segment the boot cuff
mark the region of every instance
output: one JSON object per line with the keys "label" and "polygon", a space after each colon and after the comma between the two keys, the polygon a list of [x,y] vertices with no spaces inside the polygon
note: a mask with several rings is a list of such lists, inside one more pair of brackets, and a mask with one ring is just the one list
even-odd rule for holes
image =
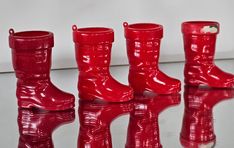
{"label": "boot cuff", "polygon": [[105,43],[110,43],[114,42],[114,33],[113,29],[109,28],[101,27],[96,27],[80,28],[78,29],[75,24],[72,28],[73,30],[73,40],[75,43],[88,44],[92,44]]}
{"label": "boot cuff", "polygon": [[185,34],[195,34],[199,35],[200,33],[200,35],[209,34],[207,35],[212,34],[218,34],[219,32],[219,23],[214,21],[186,21],[188,22],[183,22],[181,28],[182,26],[182,33]]}
{"label": "boot cuff", "polygon": [[130,24],[130,25],[126,22],[123,23],[125,34],[126,39],[134,40],[145,41],[153,40],[157,39],[161,39],[163,36],[163,26],[158,24],[150,23],[142,23]]}
{"label": "boot cuff", "polygon": [[9,32],[10,33],[9,38],[9,44],[10,48],[15,49],[26,50],[39,49],[52,48],[54,45],[54,39],[53,34],[52,32],[44,31],[29,31],[17,32],[15,33],[13,29],[10,29]]}

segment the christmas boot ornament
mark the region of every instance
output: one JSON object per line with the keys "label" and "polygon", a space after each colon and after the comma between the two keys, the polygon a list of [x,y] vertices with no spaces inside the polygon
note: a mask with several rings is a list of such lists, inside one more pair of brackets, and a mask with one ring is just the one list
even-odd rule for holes
{"label": "christmas boot ornament", "polygon": [[12,50],[12,60],[13,66],[17,80],[17,87],[16,94],[18,101],[18,106],[21,108],[38,108],[46,110],[64,110],[69,109],[74,107],[74,95],[64,92],[53,85],[50,79],[51,57],[52,48],[54,45],[54,38],[53,33],[45,31],[31,31],[17,32],[15,33],[13,29],[9,29],[9,45]]}
{"label": "christmas boot ornament", "polygon": [[129,24],[125,22],[123,23],[125,34],[126,42],[128,58],[130,66],[129,70],[129,74],[128,78],[130,86],[133,88],[136,94],[140,94],[144,92],[144,91],[148,91],[153,92],[159,94],[170,94],[179,92],[181,88],[181,84],[179,80],[170,77],[165,74],[161,71],[160,71],[158,66],[160,49],[160,42],[163,36],[163,28],[161,25],[149,23]]}
{"label": "christmas boot ornament", "polygon": [[206,86],[221,88],[229,88],[234,86],[234,75],[223,71],[215,65],[214,61],[215,51],[216,38],[220,28],[218,22],[208,21],[190,21],[182,23],[182,29],[184,44],[185,59],[186,59],[184,70],[184,74],[185,78],[184,77],[185,84],[193,86],[205,85]]}
{"label": "christmas boot ornament", "polygon": [[133,90],[128,86],[122,84],[118,82],[110,75],[109,68],[111,57],[111,51],[112,43],[114,40],[114,31],[109,28],[100,27],[80,28],[78,29],[75,25],[72,27],[73,31],[73,40],[75,44],[76,58],[77,63],[79,71],[78,84],[79,97],[82,99],[91,100],[98,99],[110,102],[122,102],[131,100],[133,97]]}

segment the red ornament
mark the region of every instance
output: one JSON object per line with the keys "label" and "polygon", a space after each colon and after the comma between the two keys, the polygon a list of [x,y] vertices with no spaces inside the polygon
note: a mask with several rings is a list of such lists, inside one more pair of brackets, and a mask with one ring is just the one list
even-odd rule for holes
{"label": "red ornament", "polygon": [[170,77],[165,74],[161,71],[160,71],[158,66],[160,47],[160,42],[163,35],[163,27],[157,24],[145,23],[133,24],[129,25],[125,21],[124,25],[125,35],[126,38],[127,52],[130,65],[129,74],[128,80],[130,85],[134,90],[135,93],[137,94],[141,93],[145,91],[149,91],[154,92],[160,94],[167,94],[178,93],[181,89],[181,84],[179,80]]}
{"label": "red ornament", "polygon": [[122,84],[118,82],[110,75],[109,68],[111,56],[111,51],[112,43],[114,40],[114,33],[112,29],[108,28],[100,27],[86,28],[82,28],[78,29],[74,24],[73,29],[73,40],[75,44],[76,55],[76,59],[79,71],[78,86],[79,95],[80,99],[90,100],[99,99],[110,102],[122,102],[131,100],[133,97],[133,90],[128,86]]}
{"label": "red ornament", "polygon": [[197,87],[185,86],[184,99],[185,105],[183,123],[180,136],[180,140],[182,145],[186,148],[198,148],[203,146],[204,147],[205,145],[211,147],[215,144],[216,138],[214,131],[213,115],[213,111],[214,106],[222,101],[233,98],[234,96],[234,90],[230,89],[217,89],[201,88]]}
{"label": "red ornament", "polygon": [[184,80],[187,85],[197,86],[200,85],[206,85],[212,87],[223,88],[234,87],[234,75],[223,71],[216,66],[214,62],[215,48],[216,41],[216,37],[219,32],[219,23],[210,21],[190,21],[182,23],[182,30],[184,42],[184,48],[186,61],[184,70],[185,80]]}
{"label": "red ornament", "polygon": [[37,110],[19,109],[18,112],[18,119],[19,135],[20,135],[19,139],[18,148],[48,148],[52,148],[54,147],[53,142],[52,135],[55,129],[65,124],[73,122],[75,118],[75,113],[74,109],[69,110],[65,111],[53,112],[46,112],[41,110]]}
{"label": "red ornament", "polygon": [[16,76],[17,80],[17,88],[16,93],[18,100],[18,106],[21,108],[30,108],[34,107],[46,110],[64,110],[69,109],[74,107],[74,101],[75,97],[71,94],[64,92],[53,85],[50,79],[51,57],[52,47],[54,46],[54,42],[53,33],[45,31],[30,31],[20,32],[14,33],[14,29],[10,29],[9,41],[9,45],[12,50],[12,61]]}

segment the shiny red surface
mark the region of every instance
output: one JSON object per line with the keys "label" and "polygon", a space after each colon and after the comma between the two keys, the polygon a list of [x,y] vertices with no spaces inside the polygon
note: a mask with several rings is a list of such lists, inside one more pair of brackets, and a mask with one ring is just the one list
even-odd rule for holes
{"label": "shiny red surface", "polygon": [[74,109],[68,110],[66,111],[48,112],[37,110],[19,109],[18,112],[18,119],[19,135],[20,135],[19,139],[18,148],[52,148],[54,147],[52,137],[52,135],[55,129],[65,124],[70,123],[75,120],[75,113]]}
{"label": "shiny red surface", "polygon": [[158,118],[161,112],[169,107],[174,105],[178,105],[180,102],[180,94],[174,94],[172,95],[159,95],[154,97],[146,96],[136,96],[135,99],[133,108],[130,114],[130,119],[128,129],[128,133],[127,137],[126,148],[162,148],[162,145],[160,141],[160,134],[158,122]]}
{"label": "shiny red surface", "polygon": [[110,125],[112,121],[121,115],[128,113],[129,113],[132,108],[132,102],[116,103],[97,102],[93,101],[87,101],[81,100],[79,104],[79,114],[80,128],[77,147],[80,148],[90,147],[91,148],[112,148],[112,142],[110,130]]}
{"label": "shiny red surface", "polygon": [[201,88],[197,87],[185,86],[184,99],[185,105],[183,121],[180,138],[181,144],[186,148],[198,148],[207,146],[211,147],[215,145],[216,137],[215,133],[214,132],[214,123],[213,110],[214,106],[223,101],[234,97],[234,90],[232,89],[219,89]]}
{"label": "shiny red surface", "polygon": [[12,60],[13,66],[17,80],[17,87],[16,94],[18,101],[18,106],[21,108],[38,108],[46,110],[62,110],[69,109],[74,107],[74,101],[75,97],[71,94],[65,92],[59,89],[53,85],[50,79],[51,57],[52,47],[54,46],[53,33],[44,31],[31,31],[19,32],[15,33],[11,28],[9,38],[9,45],[12,49]]}
{"label": "shiny red surface", "polygon": [[158,64],[160,52],[160,42],[163,35],[163,26],[156,24],[144,23],[134,24],[128,25],[125,21],[124,26],[128,58],[130,66],[128,79],[130,86],[135,90],[133,91],[137,94],[141,93],[145,91],[149,91],[154,92],[158,94],[170,94],[179,92],[181,89],[181,84],[179,80],[170,77],[161,71],[159,69]]}
{"label": "shiny red surface", "polygon": [[79,71],[78,86],[79,95],[80,99],[90,100],[99,99],[110,102],[122,102],[131,100],[133,97],[133,90],[128,86],[122,84],[118,82],[110,75],[109,68],[111,57],[111,53],[112,43],[114,40],[114,33],[112,29],[108,28],[101,28],[96,27],[90,28],[81,28],[79,29],[75,26],[73,26],[73,39],[75,43],[76,59]]}
{"label": "shiny red surface", "polygon": [[130,113],[130,119],[128,127],[128,132],[126,146],[128,148],[139,148],[158,147],[162,147],[160,141],[159,129],[158,122],[158,118],[159,114],[169,106],[176,105],[180,103],[180,94],[175,94],[171,95],[160,95],[156,96],[148,95],[143,96],[141,95],[135,97],[133,101],[118,103],[111,103],[92,101],[87,101],[81,100],[79,104],[79,114],[80,128],[78,140],[78,147],[112,148],[112,142],[110,130],[110,126],[113,121],[120,116],[125,114]]}
{"label": "shiny red surface", "polygon": [[[214,61],[215,51],[216,38],[219,31],[219,26],[218,22],[194,21],[192,22],[185,22],[182,24],[182,28],[184,43],[184,48],[186,61],[184,70],[185,82],[188,85],[196,86],[201,85],[206,85],[212,87],[223,88],[234,87],[234,75],[223,71],[215,65]],[[211,30],[212,32],[203,32],[204,27],[210,27],[216,30]]]}

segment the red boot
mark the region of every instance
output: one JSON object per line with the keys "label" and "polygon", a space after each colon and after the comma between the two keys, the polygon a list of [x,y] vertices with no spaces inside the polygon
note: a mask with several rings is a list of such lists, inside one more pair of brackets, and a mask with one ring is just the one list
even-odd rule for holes
{"label": "red boot", "polygon": [[128,128],[128,133],[127,137],[126,148],[161,148],[162,146],[160,141],[160,137],[158,121],[158,117],[161,112],[167,108],[173,105],[178,105],[180,102],[180,94],[174,94],[172,95],[159,95],[155,97],[139,96],[136,97],[134,103],[134,108],[130,114],[130,120]]}
{"label": "red boot", "polygon": [[21,108],[30,108],[34,107],[46,110],[62,110],[69,109],[74,107],[74,96],[71,94],[62,91],[57,88],[51,83],[50,78],[51,59],[51,55],[52,47],[54,46],[53,33],[44,31],[30,31],[20,32],[14,33],[13,29],[10,29],[9,44],[12,49],[12,61],[17,79],[18,77],[16,94],[18,99],[18,106]]}
{"label": "red boot", "polygon": [[183,123],[180,136],[181,144],[186,148],[198,148],[205,145],[209,145],[211,146],[215,144],[216,138],[214,131],[213,120],[213,115],[212,111],[214,106],[224,100],[229,99],[234,97],[234,90],[230,89],[214,89],[202,88],[185,86],[184,98],[185,106],[184,114]]}
{"label": "red boot", "polygon": [[215,65],[214,61],[215,49],[216,37],[219,32],[219,26],[218,22],[200,21],[193,21],[189,22],[185,22],[182,24],[182,28],[184,43],[185,56],[186,60],[184,71],[185,78],[184,82],[188,85],[196,86],[201,85],[206,85],[212,87],[225,88],[234,86],[234,75],[225,72],[221,70]]}
{"label": "red boot", "polygon": [[128,57],[130,65],[129,74],[129,84],[134,90],[135,94],[141,93],[145,91],[151,91],[160,94],[167,94],[176,93],[180,91],[181,87],[180,81],[176,79],[170,77],[160,71],[158,66],[160,47],[160,41],[163,35],[163,26],[156,24],[145,23],[135,24],[128,25],[125,21],[124,25],[126,41]]}
{"label": "red boot", "polygon": [[79,114],[80,128],[78,140],[78,147],[81,148],[85,148],[87,147],[91,148],[95,147],[96,148],[112,148],[112,143],[110,129],[110,125],[112,121],[121,115],[125,114],[130,112],[132,103],[131,102],[117,103],[109,103],[86,101],[81,100],[79,104]]}
{"label": "red boot", "polygon": [[133,98],[133,90],[128,86],[122,84],[113,79],[109,71],[110,60],[112,43],[114,40],[114,33],[112,29],[108,28],[99,27],[91,28],[82,28],[78,29],[74,24],[73,29],[73,39],[75,43],[76,55],[76,60],[78,65],[79,71],[78,89],[79,93],[79,98],[89,100],[99,99],[111,102],[121,102],[128,101]]}
{"label": "red boot", "polygon": [[19,109],[18,112],[18,117],[19,135],[20,133],[18,148],[52,148],[54,147],[52,138],[52,134],[55,129],[65,124],[70,123],[75,120],[75,113],[74,109],[58,112],[43,112],[39,110],[35,110]]}

